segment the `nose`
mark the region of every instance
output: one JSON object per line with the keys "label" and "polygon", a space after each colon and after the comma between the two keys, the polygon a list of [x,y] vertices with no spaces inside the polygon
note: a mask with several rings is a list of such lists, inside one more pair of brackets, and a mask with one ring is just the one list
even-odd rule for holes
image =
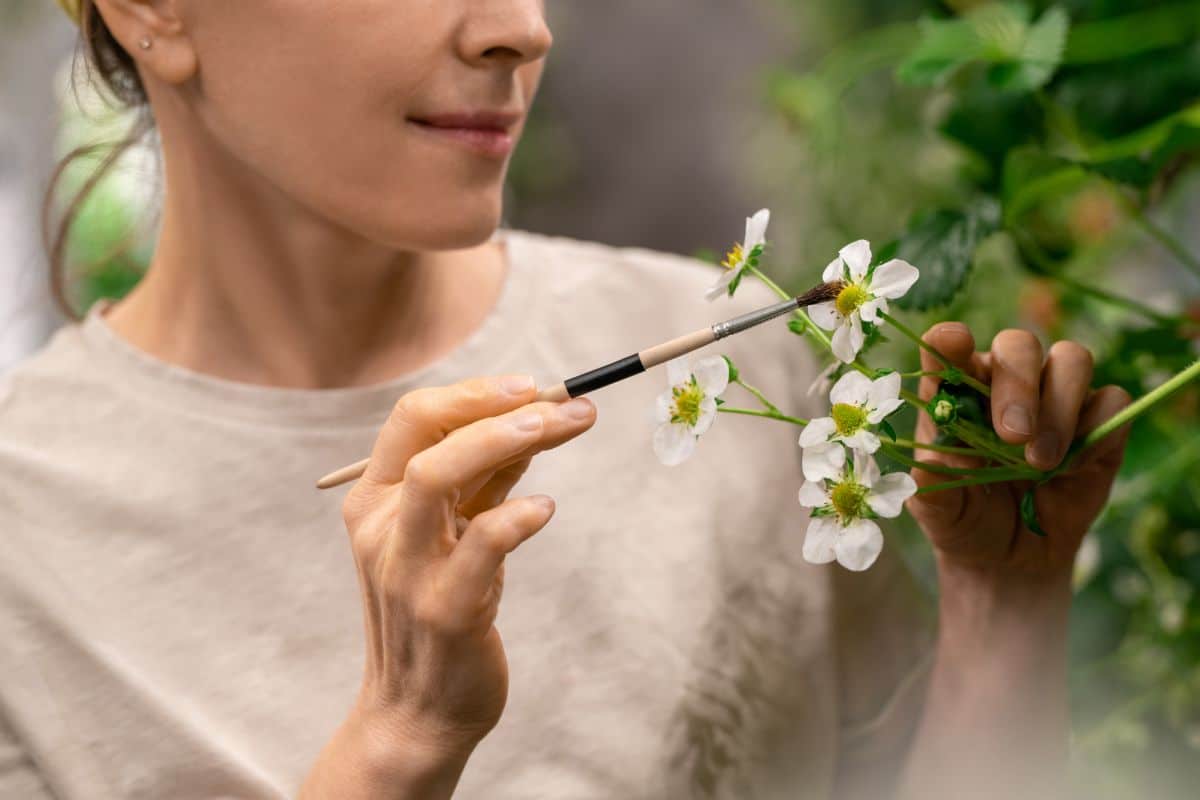
{"label": "nose", "polygon": [[553,37],[545,19],[544,0],[476,0],[469,4],[473,10],[465,18],[460,39],[461,54],[463,59],[477,66],[505,65],[511,68],[544,58],[552,45]]}

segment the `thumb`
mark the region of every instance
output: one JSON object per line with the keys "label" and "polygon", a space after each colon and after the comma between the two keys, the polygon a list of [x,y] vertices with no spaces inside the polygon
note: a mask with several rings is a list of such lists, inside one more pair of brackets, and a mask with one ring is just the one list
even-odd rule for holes
{"label": "thumb", "polygon": [[[965,487],[961,487],[921,493],[920,489],[953,479],[953,477],[915,467],[910,473],[918,487],[918,493],[911,496],[906,502],[906,507],[927,534],[957,524],[966,511],[967,495]],[[933,455],[924,455],[921,460],[933,464],[946,465],[945,461]]]}

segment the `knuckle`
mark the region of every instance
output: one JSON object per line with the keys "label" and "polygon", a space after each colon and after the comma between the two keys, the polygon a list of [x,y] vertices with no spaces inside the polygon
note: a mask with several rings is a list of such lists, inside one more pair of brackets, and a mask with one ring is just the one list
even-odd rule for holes
{"label": "knuckle", "polygon": [[434,390],[430,388],[418,388],[403,395],[397,402],[389,419],[393,424],[412,426],[420,426],[426,424],[430,417]]}
{"label": "knuckle", "polygon": [[427,450],[419,453],[412,457],[405,466],[403,481],[410,489],[418,491],[437,491],[441,485],[440,469],[436,458]]}
{"label": "knuckle", "polygon": [[457,393],[462,401],[474,404],[489,399],[497,393],[490,379],[480,378],[473,378],[458,384]]}

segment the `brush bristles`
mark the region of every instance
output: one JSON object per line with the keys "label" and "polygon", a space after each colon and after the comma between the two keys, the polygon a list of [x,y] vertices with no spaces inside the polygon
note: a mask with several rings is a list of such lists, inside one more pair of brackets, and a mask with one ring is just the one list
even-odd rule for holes
{"label": "brush bristles", "polygon": [[807,292],[797,297],[796,301],[799,307],[804,307],[823,302],[836,300],[840,293],[846,287],[843,282],[838,281],[830,283],[824,283],[813,288]]}

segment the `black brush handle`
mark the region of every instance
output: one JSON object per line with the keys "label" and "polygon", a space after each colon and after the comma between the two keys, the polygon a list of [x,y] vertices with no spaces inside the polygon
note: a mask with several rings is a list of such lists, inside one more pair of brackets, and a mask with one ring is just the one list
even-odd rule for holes
{"label": "black brush handle", "polygon": [[609,385],[645,371],[645,367],[640,359],[640,355],[636,353],[606,365],[571,378],[564,381],[568,395],[573,398]]}

